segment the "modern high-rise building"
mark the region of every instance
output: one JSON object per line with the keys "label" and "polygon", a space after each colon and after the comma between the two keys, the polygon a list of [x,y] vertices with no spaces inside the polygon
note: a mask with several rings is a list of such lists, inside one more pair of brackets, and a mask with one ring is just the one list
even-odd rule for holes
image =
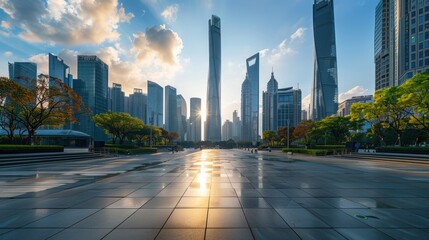
{"label": "modern high-rise building", "polygon": [[375,15],[374,47],[375,65],[375,90],[377,90],[392,86],[393,86],[393,78],[391,74],[390,63],[390,45],[391,47],[390,38],[391,33],[390,30],[390,12],[391,0],[380,0],[376,8]]}
{"label": "modern high-rise building", "polygon": [[163,124],[163,88],[159,85],[156,83],[151,81],[147,81],[147,87],[148,91],[147,98],[147,112],[146,123],[152,125],[160,127],[164,127]]}
{"label": "modern high-rise building", "polygon": [[336,114],[338,107],[338,91],[337,68],[335,30],[334,13],[333,0],[315,0],[313,6],[313,26],[315,50],[314,63],[314,70],[313,83],[311,91],[311,118],[317,121],[329,116]]}
{"label": "modern high-rise building", "polygon": [[293,127],[297,125],[301,120],[301,100],[302,94],[300,89],[293,89],[292,87],[286,88],[278,89],[278,96],[277,101],[278,113],[277,124],[278,128]]}
{"label": "modern high-rise building", "polygon": [[268,81],[267,86],[267,91],[263,91],[263,106],[262,113],[263,121],[262,125],[263,131],[269,130],[276,131],[277,131],[277,99],[278,83],[274,76],[273,71],[271,74],[271,79]]}
{"label": "modern high-rise building", "polygon": [[37,64],[32,62],[15,62],[13,63],[8,63],[9,77],[9,79],[14,81],[18,83],[27,88],[34,83],[37,79]]}
{"label": "modern high-rise building", "polygon": [[53,83],[53,78],[59,79],[59,80],[67,85],[72,88],[73,86],[73,76],[74,75],[70,74],[70,69],[68,65],[64,63],[63,59],[60,59],[59,57],[49,53],[49,77],[50,83],[49,81],[49,86],[53,86],[54,82]]}
{"label": "modern high-rise building", "polygon": [[306,110],[302,110],[301,113],[301,121],[304,121],[308,119],[307,116],[307,111]]}
{"label": "modern high-rise building", "polygon": [[242,85],[242,113],[241,117],[242,119],[242,140],[252,142],[253,146],[257,144],[259,140],[259,52],[246,60],[247,71],[246,78]]}
{"label": "modern high-rise building", "polygon": [[376,8],[375,21],[375,36],[374,40],[375,54],[375,67],[376,89],[381,89],[387,87],[400,85],[417,73],[429,71],[429,2],[425,1],[405,0],[381,0]]}
{"label": "modern high-rise building", "polygon": [[169,131],[177,132],[178,130],[177,123],[178,125],[177,110],[177,93],[176,88],[168,85],[165,88],[165,128],[168,132]]}
{"label": "modern high-rise building", "polygon": [[219,17],[212,15],[212,19],[208,21],[209,29],[209,68],[207,90],[206,118],[205,133],[205,139],[208,141],[221,141],[221,22]]}
{"label": "modern high-rise building", "polygon": [[179,94],[178,96],[177,94],[177,122],[178,120],[177,128],[179,136],[179,138],[181,141],[185,141],[186,140],[187,124],[187,105],[185,100],[183,96]]}
{"label": "modern high-rise building", "polygon": [[339,108],[337,112],[337,115],[343,117],[344,117],[350,114],[352,104],[357,103],[364,103],[373,102],[373,95],[367,95],[363,96],[355,96],[351,98],[346,100],[339,104]]}
{"label": "modern high-rise building", "polygon": [[191,98],[190,101],[190,114],[188,126],[188,139],[189,141],[200,142],[201,140],[201,99],[199,98]]}
{"label": "modern high-rise building", "polygon": [[129,95],[129,97],[128,110],[131,116],[139,118],[141,120],[146,123],[146,119],[147,99],[147,95],[143,93],[142,89],[134,88],[133,92],[134,93]]}
{"label": "modern high-rise building", "polygon": [[125,94],[122,90],[122,85],[117,83],[113,83],[112,88],[109,88],[109,95],[110,99],[109,100],[111,103],[111,107],[109,110],[113,112],[125,112]]}
{"label": "modern high-rise building", "polygon": [[233,124],[230,120],[226,120],[223,125],[222,128],[222,141],[227,141],[233,138],[232,134],[233,130]]}
{"label": "modern high-rise building", "polygon": [[73,129],[79,131],[86,133],[92,136],[95,141],[105,141],[106,137],[103,128],[96,126],[92,118],[95,114],[106,113],[108,110],[108,65],[106,64],[96,56],[86,55],[78,55],[77,63],[78,79],[74,79],[73,87],[74,91],[80,96],[81,96],[84,104],[91,109],[91,114],[86,113],[78,114],[76,124],[73,124]]}
{"label": "modern high-rise building", "polygon": [[241,139],[241,125],[240,117],[238,117],[238,112],[235,110],[234,109],[233,116],[233,123],[232,121],[233,126],[232,131],[232,139],[235,141],[240,141]]}

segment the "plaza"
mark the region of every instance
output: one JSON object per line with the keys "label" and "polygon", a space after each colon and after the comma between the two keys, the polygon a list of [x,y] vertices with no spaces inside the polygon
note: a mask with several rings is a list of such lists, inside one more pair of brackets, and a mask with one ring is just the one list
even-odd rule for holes
{"label": "plaza", "polygon": [[254,154],[244,150],[189,150],[178,154],[164,153],[148,155],[56,163],[44,163],[20,166],[1,167],[0,172],[0,239],[253,239],[426,239],[429,235],[429,165],[410,163],[349,159],[338,157],[308,157],[300,154],[287,159],[286,154],[261,152]]}

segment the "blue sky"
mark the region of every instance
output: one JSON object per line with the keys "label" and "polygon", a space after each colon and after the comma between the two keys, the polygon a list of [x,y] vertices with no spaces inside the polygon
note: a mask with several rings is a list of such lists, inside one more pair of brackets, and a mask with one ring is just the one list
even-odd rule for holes
{"label": "blue sky", "polygon": [[[160,0],[107,0],[103,1],[83,0],[34,0],[30,1],[8,0],[0,0],[0,76],[7,76],[7,62],[20,61],[34,61],[38,63],[39,71],[47,73],[47,54],[50,52],[63,58],[76,75],[76,54],[96,54],[110,66],[109,86],[114,82],[120,83],[128,94],[135,88],[143,88],[146,92],[146,80],[156,81],[163,86],[171,85],[177,88],[177,92],[185,97],[188,104],[191,97],[201,97],[205,106],[208,65],[208,20],[213,13],[221,18],[222,32],[222,120],[231,119],[233,110],[240,110],[240,97],[241,85],[245,75],[245,59],[261,51],[260,68],[260,91],[265,90],[272,67],[280,87],[299,86],[304,98],[310,93],[313,70],[312,0],[184,0],[180,1]],[[341,100],[355,95],[372,94],[374,89],[373,35],[374,29],[374,12],[377,1],[369,0],[334,0],[336,31],[339,91]]]}

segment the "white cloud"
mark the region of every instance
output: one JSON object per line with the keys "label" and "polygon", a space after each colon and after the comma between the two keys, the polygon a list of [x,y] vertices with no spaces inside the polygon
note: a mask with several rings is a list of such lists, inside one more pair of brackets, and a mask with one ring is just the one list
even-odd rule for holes
{"label": "white cloud", "polygon": [[347,91],[339,94],[339,103],[340,103],[355,96],[369,95],[368,94],[369,90],[364,88],[365,87],[360,86],[356,86]]}
{"label": "white cloud", "polygon": [[164,25],[157,25],[146,29],[145,33],[140,33],[134,34],[133,46],[131,50],[135,55],[138,62],[146,66],[159,66],[168,65],[172,67],[178,66],[179,62],[179,55],[183,47],[183,43],[182,40],[178,34]]}
{"label": "white cloud", "polygon": [[12,56],[13,54],[13,53],[9,51],[5,51],[7,52],[4,52],[4,55],[8,57]]}
{"label": "white cloud", "polygon": [[1,27],[5,29],[10,29],[11,27],[11,23],[6,21],[1,21]]}
{"label": "white cloud", "polygon": [[308,106],[310,105],[311,101],[311,94],[309,94],[305,96],[302,100],[302,109],[308,111]]}
{"label": "white cloud", "polygon": [[174,4],[169,6],[162,11],[161,15],[166,21],[172,23],[170,22],[175,22],[179,8],[179,6],[178,4]]}
{"label": "white cloud", "polygon": [[302,27],[299,28],[292,34],[290,38],[291,38],[292,42],[293,41],[297,39],[302,38],[304,34],[307,29]]}
{"label": "white cloud", "polygon": [[105,0],[101,1],[87,0],[49,0],[45,3],[40,0],[23,1],[17,0],[9,0],[11,1],[0,0],[0,7],[11,19],[18,26],[24,31],[18,35],[23,39],[30,42],[48,42],[52,44],[58,43],[67,45],[88,44],[99,44],[106,41],[115,41],[119,38],[118,25],[124,22],[129,22],[134,15],[131,13],[126,13],[122,5],[118,5],[118,0]]}
{"label": "white cloud", "polygon": [[297,53],[297,51],[292,48],[288,43],[286,39],[285,39],[274,49],[271,51],[271,55],[269,61],[270,64],[273,64],[278,61],[282,59],[284,56],[289,55],[293,55]]}
{"label": "white cloud", "polygon": [[266,48],[264,49],[263,49],[259,51],[260,57],[261,58],[263,58],[268,54],[269,50],[270,49]]}
{"label": "white cloud", "polygon": [[47,54],[42,53],[40,54],[34,55],[29,58],[29,61],[34,62],[37,64],[37,70],[38,74],[49,74],[49,59]]}

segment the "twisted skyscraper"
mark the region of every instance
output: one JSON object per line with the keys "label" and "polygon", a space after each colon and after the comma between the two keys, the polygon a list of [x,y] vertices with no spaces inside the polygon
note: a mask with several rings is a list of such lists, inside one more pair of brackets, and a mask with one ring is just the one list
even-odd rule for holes
{"label": "twisted skyscraper", "polygon": [[317,121],[337,113],[338,104],[337,66],[334,16],[333,0],[315,0],[313,7],[313,25],[315,49],[314,69],[313,84],[311,94],[311,118]]}
{"label": "twisted skyscraper", "polygon": [[212,14],[212,18],[208,21],[209,27],[209,69],[207,89],[207,111],[206,115],[205,136],[206,141],[221,141],[221,31],[220,18]]}

